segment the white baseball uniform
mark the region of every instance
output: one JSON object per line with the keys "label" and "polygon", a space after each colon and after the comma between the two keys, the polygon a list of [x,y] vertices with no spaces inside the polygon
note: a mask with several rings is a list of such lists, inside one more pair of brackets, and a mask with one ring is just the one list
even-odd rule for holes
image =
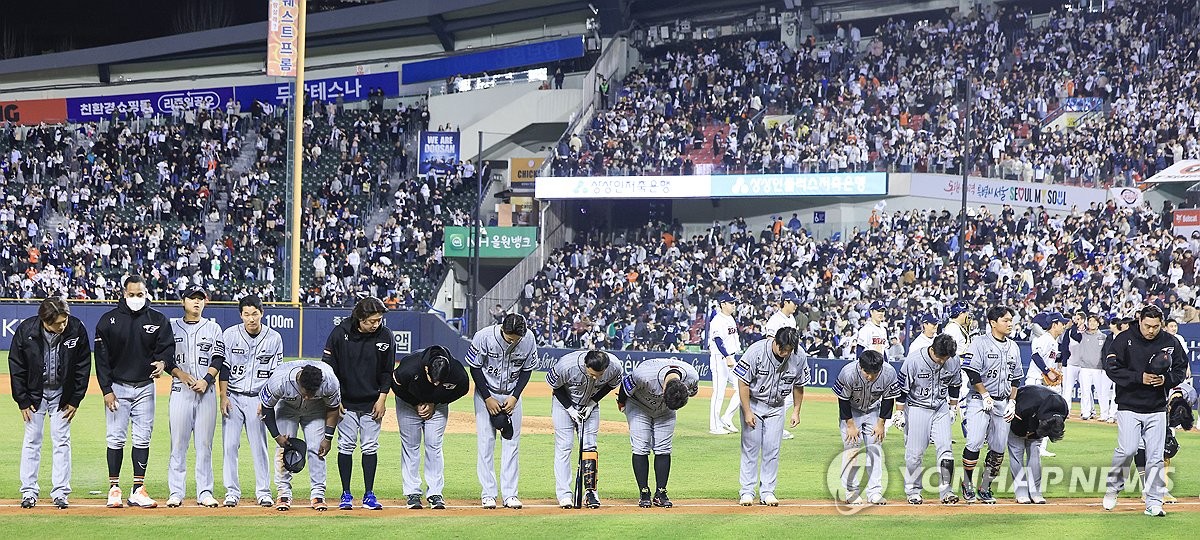
{"label": "white baseball uniform", "polygon": [[[168,471],[168,485],[170,497],[182,500],[186,494],[186,460],[189,444],[194,439],[196,457],[195,462],[195,478],[197,499],[201,500],[212,495],[214,481],[211,458],[217,411],[216,383],[210,385],[199,394],[176,378],[172,381],[169,407],[170,417],[171,452]],[[213,319],[200,318],[197,322],[187,322],[180,318],[172,318],[171,323],[176,346],[175,367],[200,380],[207,375],[210,367],[219,368],[226,355],[222,329]]]}
{"label": "white baseball uniform", "polygon": [[244,324],[237,324],[225,330],[222,336],[227,348],[225,367],[222,371],[222,377],[228,384],[229,413],[222,418],[224,450],[223,475],[227,498],[240,498],[241,492],[239,477],[239,454],[242,429],[246,430],[255,472],[255,496],[258,501],[270,499],[271,464],[268,454],[268,434],[261,417],[259,391],[274,372],[283,355],[283,344],[280,333],[263,325],[256,336],[249,335]]}
{"label": "white baseball uniform", "polygon": [[[718,310],[709,324],[708,343],[710,354],[710,370],[712,377],[713,391],[710,402],[710,431],[720,431],[726,423],[730,423],[733,414],[738,408],[737,398],[732,399],[722,413],[722,403],[726,396],[726,385],[733,386],[736,392],[736,386],[731,367],[727,365],[721,347],[731,357],[742,350],[736,322],[732,316],[726,315]],[[716,341],[720,337],[720,347]]]}

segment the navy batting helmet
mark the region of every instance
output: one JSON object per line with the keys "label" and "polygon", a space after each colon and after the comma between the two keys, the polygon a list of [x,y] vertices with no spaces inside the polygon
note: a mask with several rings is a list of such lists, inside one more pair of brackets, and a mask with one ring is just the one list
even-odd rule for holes
{"label": "navy batting helmet", "polygon": [[304,440],[293,437],[289,437],[283,447],[283,465],[285,469],[292,473],[298,473],[303,470],[306,463],[307,446]]}
{"label": "navy batting helmet", "polygon": [[965,313],[969,313],[970,310],[968,305],[964,302],[959,301],[955,303],[949,308],[948,313],[948,318],[953,319]]}
{"label": "navy batting helmet", "polygon": [[1163,349],[1153,355],[1150,359],[1146,368],[1146,372],[1155,375],[1165,375],[1170,369],[1172,362],[1171,353],[1173,352],[1169,349]]}
{"label": "navy batting helmet", "polygon": [[1173,430],[1168,429],[1167,436],[1164,447],[1163,457],[1167,459],[1173,458],[1178,452],[1179,448],[1179,444],[1174,434]]}

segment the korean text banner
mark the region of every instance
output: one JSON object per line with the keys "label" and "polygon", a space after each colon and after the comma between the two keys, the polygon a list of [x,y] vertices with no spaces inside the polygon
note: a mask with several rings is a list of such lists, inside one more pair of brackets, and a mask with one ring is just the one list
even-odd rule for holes
{"label": "korean text banner", "polygon": [[73,121],[95,121],[113,116],[126,117],[137,115],[148,116],[158,114],[171,115],[176,109],[183,110],[190,108],[212,109],[221,107],[234,96],[234,90],[230,87],[191,90],[179,90],[106,96],[66,98],[68,118]]}
{"label": "korean text banner", "polygon": [[[1004,204],[1023,207],[1044,206],[1047,210],[1068,211],[1075,207],[1082,211],[1087,210],[1092,203],[1102,205],[1107,202],[1109,194],[1107,190],[1071,186],[1040,184],[1036,183],[976,177],[969,177],[967,185],[967,202],[999,205]],[[960,176],[918,173],[911,176],[911,196],[958,201],[962,196],[963,181]]]}
{"label": "korean text banner", "polygon": [[830,173],[824,174],[709,175],[671,176],[547,177],[538,177],[535,181],[535,197],[541,199],[628,199],[651,198],[668,199],[695,198],[785,197],[887,195],[888,182],[887,173]]}
{"label": "korean text banner", "polygon": [[296,0],[269,0],[268,15],[267,75],[274,77],[296,77],[296,69],[295,60],[298,53],[298,10]]}
{"label": "korean text banner", "polygon": [[[479,258],[522,258],[531,253],[537,247],[538,233],[537,227],[500,227],[491,226],[482,228]],[[444,242],[444,252],[446,257],[471,257],[471,241],[473,227],[445,227]]]}
{"label": "korean text banner", "polygon": [[[326,102],[335,101],[340,97],[345,102],[365,100],[372,89],[381,89],[386,97],[399,95],[399,84],[396,72],[375,74],[357,75],[308,80],[305,83],[305,92],[308,96],[308,102],[315,100]],[[243,110],[249,110],[249,104],[256,100],[273,105],[287,105],[291,101],[290,82],[240,86],[235,89],[237,98],[243,105]]]}
{"label": "korean text banner", "polygon": [[419,137],[418,157],[419,161],[419,174],[428,174],[431,170],[439,174],[447,174],[453,169],[459,158],[460,144],[460,132],[442,132],[422,131]]}

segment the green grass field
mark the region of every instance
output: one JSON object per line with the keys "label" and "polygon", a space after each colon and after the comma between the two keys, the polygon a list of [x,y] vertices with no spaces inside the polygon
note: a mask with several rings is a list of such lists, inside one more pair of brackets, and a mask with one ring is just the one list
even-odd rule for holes
{"label": "green grass field", "polygon": [[[997,515],[946,516],[926,515],[914,508],[911,516],[871,516],[869,511],[852,517],[835,516],[657,515],[650,521],[632,512],[619,516],[555,515],[523,516],[499,511],[487,520],[489,536],[506,529],[494,526],[510,523],[529,537],[560,536],[569,522],[572,536],[668,536],[729,537],[731,527],[754,527],[756,532],[803,533],[824,536],[871,533],[911,536],[943,534],[963,528],[967,516],[973,534],[1053,531],[1068,536],[1095,536],[1116,526],[1137,536],[1149,519],[1139,514],[1105,515],[1097,509],[1056,509],[1053,516]],[[125,511],[103,518],[82,518],[56,514],[52,521],[39,514],[19,515],[0,513],[0,527],[37,526],[52,537],[109,535],[121,525],[136,525],[139,533],[205,536],[204,526],[238,526],[243,536],[276,536],[285,531],[356,533],[379,525],[333,511],[321,516],[305,510],[288,514],[230,518],[167,517],[167,511],[160,509],[152,520]],[[735,505],[738,488],[739,436],[712,436],[707,433],[708,399],[695,399],[681,411],[674,446],[670,492],[682,507],[690,499],[724,499]],[[783,500],[830,500],[826,479],[829,464],[841,450],[834,402],[811,400],[805,405],[802,425],[793,430],[797,439],[783,442],[781,471],[777,495]],[[1115,426],[1071,422],[1064,440],[1051,446],[1059,457],[1046,459],[1046,466],[1081,470],[1074,482],[1061,482],[1045,489],[1048,497],[1101,497],[1104,472],[1115,444]],[[88,396],[73,425],[73,502],[98,503],[108,486],[104,454],[104,418],[100,396]],[[447,498],[451,504],[478,505],[479,487],[475,471],[476,437],[472,434],[447,434],[445,444]],[[521,442],[521,497],[527,500],[553,498],[552,434],[524,435]],[[630,465],[628,436],[607,433],[599,436],[601,498],[635,499],[637,495]],[[18,466],[23,424],[10,400],[9,414],[0,415],[0,430],[7,452],[0,453],[0,498],[19,497]],[[166,467],[169,451],[167,397],[159,397],[147,482],[151,495],[163,502],[166,498]],[[398,433],[386,431],[381,438],[376,493],[389,507],[402,503]],[[405,519],[405,531],[422,531],[446,537],[482,536],[479,517],[423,515]],[[893,429],[884,445],[889,479],[885,493],[894,504],[904,504],[900,470],[903,465],[903,438]],[[1172,465],[1183,472],[1200,469],[1199,438],[1194,432],[1180,436],[1182,450]],[[1193,502],[1200,491],[1200,475],[1177,473],[1173,491],[1181,500]],[[549,416],[550,397],[527,397],[523,405],[526,416]],[[253,466],[243,443],[241,474],[244,492],[253,493]],[[224,495],[221,479],[221,430],[218,422],[214,456],[217,499]],[[1190,521],[1193,514],[1180,513],[1155,522],[1155,534]],[[42,451],[42,493],[49,493],[50,461],[48,449]],[[335,464],[330,461],[328,495],[335,503],[339,489]],[[610,398],[602,406],[602,419],[624,421]],[[301,499],[308,491],[306,471],[293,480],[295,493]],[[127,457],[123,470],[123,485],[129,490],[132,472]],[[452,406],[453,411],[471,412],[471,402],[465,398]],[[356,469],[353,484],[356,495],[361,496],[361,473]],[[196,496],[189,472],[188,503]],[[812,389],[809,396],[828,396],[828,390]],[[996,496],[1011,496],[1006,481]],[[957,457],[962,449],[961,441],[953,447]],[[925,457],[932,464],[932,447]]]}

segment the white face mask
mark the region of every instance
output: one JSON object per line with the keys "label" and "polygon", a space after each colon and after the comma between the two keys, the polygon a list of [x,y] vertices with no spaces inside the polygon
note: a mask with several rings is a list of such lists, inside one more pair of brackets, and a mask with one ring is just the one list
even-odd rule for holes
{"label": "white face mask", "polygon": [[141,310],[145,306],[147,301],[145,297],[126,297],[125,301],[130,310],[135,312]]}

